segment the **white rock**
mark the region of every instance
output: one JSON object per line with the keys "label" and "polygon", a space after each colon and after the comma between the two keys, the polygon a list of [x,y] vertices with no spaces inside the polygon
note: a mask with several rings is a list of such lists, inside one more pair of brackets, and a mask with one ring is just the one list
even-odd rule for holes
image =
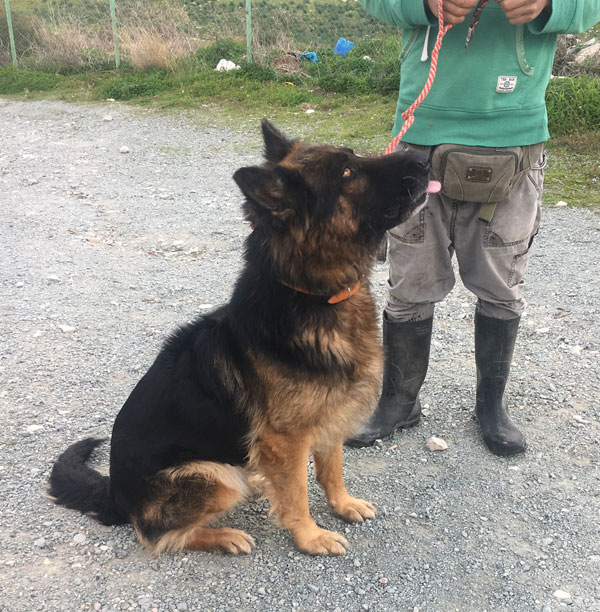
{"label": "white rock", "polygon": [[120,149],[120,153],[124,154],[129,153],[129,148],[126,146],[122,146]]}
{"label": "white rock", "polygon": [[448,444],[444,439],[433,436],[427,440],[425,445],[428,450],[433,451],[442,451],[448,449]]}
{"label": "white rock", "polygon": [[62,325],[58,325],[59,329],[64,333],[71,333],[75,331],[76,329],[75,327],[67,325],[61,324]]}
{"label": "white rock", "polygon": [[106,115],[103,117],[103,121],[108,122],[112,121],[113,119],[114,118],[110,115]]}
{"label": "white rock", "polygon": [[558,599],[563,601],[571,599],[571,595],[567,592],[562,590],[556,590],[553,594],[554,597]]}
{"label": "white rock", "polygon": [[43,425],[35,424],[31,424],[33,425],[29,425],[26,427],[26,431],[29,433],[34,433],[38,431],[43,429]]}
{"label": "white rock", "polygon": [[86,541],[86,536],[80,532],[73,537],[73,542],[76,544],[84,544]]}
{"label": "white rock", "polygon": [[579,415],[575,414],[574,413],[573,418],[577,423],[583,424],[582,425],[588,424],[591,422],[590,421],[585,419]]}
{"label": "white rock", "polygon": [[571,346],[569,349],[571,353],[577,356],[580,356],[583,349],[583,347],[578,345],[574,345],[576,346]]}
{"label": "white rock", "polygon": [[315,112],[314,109],[308,109],[304,112],[307,114],[311,114]]}
{"label": "white rock", "polygon": [[575,62],[580,65],[582,65],[589,59],[596,58],[600,58],[600,42],[595,42],[589,41],[593,44],[589,44],[578,53],[575,57]]}
{"label": "white rock", "polygon": [[555,207],[564,207],[568,206],[568,203],[564,201],[558,201],[555,205]]}

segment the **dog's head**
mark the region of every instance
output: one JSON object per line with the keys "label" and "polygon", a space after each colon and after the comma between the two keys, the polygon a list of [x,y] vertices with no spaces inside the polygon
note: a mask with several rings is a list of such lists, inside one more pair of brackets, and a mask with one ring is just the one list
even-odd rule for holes
{"label": "dog's head", "polygon": [[259,166],[240,168],[233,177],[246,197],[244,208],[246,217],[269,245],[275,261],[287,258],[286,266],[334,271],[337,285],[351,281],[358,271],[363,275],[371,264],[378,245],[385,231],[406,220],[425,199],[429,183],[429,162],[426,154],[410,152],[370,158],[356,156],[352,150],[324,145],[316,146],[289,140],[267,121],[263,119],[262,126],[265,148],[265,163]]}

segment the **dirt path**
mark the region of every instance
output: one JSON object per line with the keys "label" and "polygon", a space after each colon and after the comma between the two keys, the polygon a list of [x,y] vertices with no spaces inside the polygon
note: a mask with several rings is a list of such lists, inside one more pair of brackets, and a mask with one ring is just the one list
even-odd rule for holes
{"label": "dirt path", "polygon": [[[352,545],[346,558],[311,558],[297,553],[288,534],[275,526],[263,501],[253,501],[232,513],[227,524],[250,531],[258,545],[251,557],[235,558],[199,553],[147,558],[129,527],[107,528],[73,512],[52,505],[43,489],[53,460],[69,443],[88,435],[109,436],[113,418],[172,327],[227,299],[240,264],[241,245],[249,229],[240,216],[240,199],[230,175],[239,166],[260,161],[259,126],[234,133],[212,123],[210,116],[166,116],[119,106],[76,106],[55,102],[0,101],[0,290],[0,555],[0,610],[260,610],[548,612],[567,606],[584,612],[600,611],[600,449],[599,273],[600,216],[580,210],[547,209],[534,249],[527,286],[529,308],[520,332],[507,396],[515,419],[526,433],[530,448],[524,456],[506,460],[491,455],[481,443],[472,415],[475,374],[472,347],[474,297],[459,284],[437,309],[430,371],[422,394],[426,415],[419,427],[395,435],[380,447],[346,452],[345,471],[348,489],[378,505],[378,518],[361,526],[347,526],[332,516],[311,475],[311,506],[316,519],[322,526],[343,532]],[[431,434],[448,440],[447,452],[429,453],[423,445]],[[378,266],[373,281],[380,301],[385,291],[386,266]],[[107,447],[97,454],[97,465],[107,466]]]}

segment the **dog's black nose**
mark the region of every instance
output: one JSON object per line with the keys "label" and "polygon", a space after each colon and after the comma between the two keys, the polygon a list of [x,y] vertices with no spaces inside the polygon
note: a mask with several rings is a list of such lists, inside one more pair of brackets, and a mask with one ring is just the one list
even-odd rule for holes
{"label": "dog's black nose", "polygon": [[429,155],[423,152],[416,152],[415,155],[415,163],[419,166],[423,168],[428,170],[430,166],[430,164]]}

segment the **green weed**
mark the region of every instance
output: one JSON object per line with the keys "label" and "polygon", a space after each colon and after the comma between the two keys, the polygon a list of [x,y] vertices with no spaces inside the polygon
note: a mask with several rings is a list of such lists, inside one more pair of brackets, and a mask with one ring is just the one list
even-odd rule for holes
{"label": "green weed", "polygon": [[22,93],[28,91],[48,91],[53,90],[61,86],[64,81],[64,77],[51,73],[17,68],[10,66],[0,67],[0,93],[5,94],[13,94]]}
{"label": "green weed", "polygon": [[555,136],[598,129],[600,125],[600,80],[584,76],[577,76],[570,78],[552,79],[546,93],[546,100],[549,122],[549,131]]}

